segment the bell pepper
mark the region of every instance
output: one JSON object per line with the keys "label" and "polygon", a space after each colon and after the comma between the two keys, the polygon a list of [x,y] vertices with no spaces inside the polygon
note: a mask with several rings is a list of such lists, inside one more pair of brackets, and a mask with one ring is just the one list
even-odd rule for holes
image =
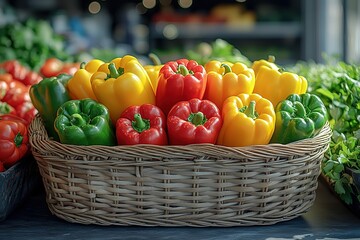
{"label": "bell pepper", "polygon": [[204,95],[205,90],[207,81],[206,76],[206,72],[204,67],[193,60],[179,59],[180,60],[167,62],[160,70],[159,75],[158,84],[156,94],[156,105],[161,108],[166,116],[170,110],[177,102],[182,101],[186,101],[195,98],[202,99]]}
{"label": "bell pepper", "polygon": [[0,120],[0,160],[6,168],[10,167],[13,165],[27,154],[29,149],[28,135],[27,126],[20,121],[14,120]]}
{"label": "bell pepper", "polygon": [[280,102],[275,109],[276,115],[276,121],[275,130],[271,140],[272,143],[280,143],[285,144],[315,136],[322,128],[325,124],[327,120],[327,110],[321,99],[316,95],[308,93],[302,94],[291,94],[287,99]]}
{"label": "bell pepper", "polygon": [[8,85],[9,88],[2,100],[4,102],[6,102],[15,108],[22,103],[30,101],[29,90],[30,86],[27,86],[18,80],[12,79],[12,80]]}
{"label": "bell pepper", "polygon": [[0,172],[4,172],[6,170],[2,162],[0,160]]}
{"label": "bell pepper", "polygon": [[222,63],[222,62],[213,60],[205,64],[205,68],[207,72],[207,84],[203,100],[204,99],[207,99],[215,103],[221,112],[223,101],[228,97],[237,95],[243,93],[251,94],[253,91],[255,83],[255,77],[253,69],[249,68],[244,64],[239,62],[232,64]]}
{"label": "bell pepper", "polygon": [[255,78],[255,86],[253,92],[258,94],[267,99],[271,101],[274,107],[281,101],[285,99],[291,94],[301,94],[306,92],[308,84],[306,79],[302,76],[297,75],[297,74],[280,70],[273,69],[268,67],[260,67],[260,68]]}
{"label": "bell pepper", "polygon": [[167,117],[167,125],[169,142],[173,145],[182,145],[202,143],[208,143],[215,144],[222,125],[222,120],[220,112],[216,105],[212,102],[208,100],[202,100],[195,98],[185,101],[181,101],[175,104],[170,111]]}
{"label": "bell pepper", "polygon": [[127,55],[122,58],[113,59],[110,63],[106,63],[100,66],[97,72],[92,75],[91,82],[93,90],[99,102],[105,105],[108,109],[110,113],[110,117],[114,125],[121,114],[127,107],[135,105],[141,105],[146,103],[155,104],[155,95],[148,75],[139,61],[134,57],[130,55]]}
{"label": "bell pepper", "polygon": [[275,113],[274,108],[271,102],[257,94],[238,94],[240,95],[228,97],[224,102],[222,111],[223,125],[220,131],[217,144],[233,147],[240,147],[254,145],[261,145],[268,144],[274,131],[275,125]]}
{"label": "bell pepper", "polygon": [[161,109],[154,105],[150,104],[144,104],[140,106],[131,106],[126,109],[125,110],[117,121],[116,124],[116,134],[118,145],[150,144],[161,145],[165,145],[169,142],[167,141],[166,126],[166,118],[164,114]]}
{"label": "bell pepper", "polygon": [[111,146],[116,145],[116,141],[112,123],[111,122],[108,110],[105,106],[89,98],[78,100],[70,100],[61,105],[58,110],[54,123],[55,129],[59,136],[60,142],[64,144],[81,145],[104,145]]}
{"label": "bell pepper", "polygon": [[18,116],[24,119],[27,123],[28,124],[30,124],[33,119],[38,112],[36,108],[35,108],[31,102],[25,102],[19,105],[15,108],[17,116]]}
{"label": "bell pepper", "polygon": [[4,120],[19,121],[26,125],[29,125],[29,122],[23,118],[15,114],[0,114],[0,120]]}
{"label": "bell pepper", "polygon": [[254,61],[252,65],[252,69],[254,70],[255,76],[256,76],[260,68],[265,67],[276,70],[279,70],[279,68],[275,63],[275,57],[271,55],[268,58],[268,60],[261,59],[261,60]]}
{"label": "bell pepper", "polygon": [[153,88],[155,94],[156,92],[156,91],[158,83],[158,79],[160,70],[163,66],[163,65],[158,57],[154,54],[150,53],[149,56],[149,57],[153,62],[155,64],[151,65],[145,65],[144,68],[148,74],[151,81]]}
{"label": "bell pepper", "polygon": [[67,101],[71,100],[69,93],[67,89],[67,85],[72,75],[65,74],[61,74],[56,77],[45,78],[37,84],[31,86],[29,94],[32,102],[35,108],[37,109],[40,116],[43,119],[45,128],[50,138],[52,138],[55,140],[59,140],[58,136],[54,128],[54,121],[57,115],[57,111],[60,106]]}
{"label": "bell pepper", "polygon": [[77,70],[73,76],[69,81],[67,86],[69,90],[69,93],[72,99],[79,99],[90,98],[97,101],[97,99],[93,91],[91,84],[91,77],[104,62],[100,60],[96,59],[93,59],[86,64],[84,63],[81,64],[80,69]]}

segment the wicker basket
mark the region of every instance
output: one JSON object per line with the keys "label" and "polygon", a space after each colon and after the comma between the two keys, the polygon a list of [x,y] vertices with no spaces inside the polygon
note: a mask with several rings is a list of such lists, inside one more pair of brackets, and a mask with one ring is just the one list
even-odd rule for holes
{"label": "wicker basket", "polygon": [[320,163],[324,153],[328,148],[331,132],[328,123],[316,137],[286,145],[276,144],[235,148],[205,144],[199,144],[183,146],[165,146],[143,145],[109,147],[105,146],[81,146],[65,145],[49,139],[41,120],[38,115],[32,122],[29,129],[32,152],[38,164],[46,191],[46,199],[50,211],[58,217],[70,222],[86,224],[114,225],[163,226],[190,226],[197,227],[214,226],[223,227],[234,226],[267,225],[292,219],[306,212],[313,204],[320,174]]}

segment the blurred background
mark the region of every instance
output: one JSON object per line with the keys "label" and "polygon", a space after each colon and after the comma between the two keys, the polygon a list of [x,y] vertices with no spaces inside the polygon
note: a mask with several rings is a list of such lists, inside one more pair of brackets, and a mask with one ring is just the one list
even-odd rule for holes
{"label": "blurred background", "polygon": [[63,50],[70,54],[80,54],[103,55],[104,58],[127,53],[146,56],[151,52],[155,53],[164,61],[184,57],[184,53],[190,51],[206,51],[209,45],[201,43],[212,43],[217,39],[221,39],[232,45],[252,61],[272,55],[276,56],[277,63],[290,64],[300,60],[322,62],[324,55],[333,55],[347,62],[360,62],[360,0],[271,0],[224,0],[220,1],[210,0],[203,1],[195,0],[129,0],[125,1],[107,0],[0,0],[0,26],[26,20],[31,18],[45,20],[50,24],[55,33],[63,37],[65,44]]}

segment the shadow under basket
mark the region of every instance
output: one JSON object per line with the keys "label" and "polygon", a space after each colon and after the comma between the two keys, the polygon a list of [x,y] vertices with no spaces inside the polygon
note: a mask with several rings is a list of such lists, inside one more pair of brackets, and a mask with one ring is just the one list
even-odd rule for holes
{"label": "shadow under basket", "polygon": [[208,144],[199,144],[180,146],[135,145],[131,146],[84,146],[66,145],[49,139],[41,118],[37,115],[30,125],[29,132],[33,155],[37,162],[46,192],[46,201],[51,212],[58,217],[69,222],[85,224],[110,225],[157,226],[228,227],[235,226],[268,225],[292,219],[306,213],[314,203],[320,172],[320,163],[329,145],[331,131],[328,122],[315,138],[298,141],[287,145],[277,144],[260,145],[248,147],[230,147]]}

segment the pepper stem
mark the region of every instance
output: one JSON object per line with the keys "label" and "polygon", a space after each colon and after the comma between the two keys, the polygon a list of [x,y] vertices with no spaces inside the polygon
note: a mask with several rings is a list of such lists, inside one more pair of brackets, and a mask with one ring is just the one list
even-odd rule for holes
{"label": "pepper stem", "polygon": [[294,102],[294,107],[296,116],[303,117],[307,116],[306,115],[306,111],[303,105],[304,104],[302,104],[299,102]]}
{"label": "pepper stem", "polygon": [[242,112],[247,116],[250,118],[255,119],[258,117],[258,113],[255,110],[256,102],[254,101],[250,101],[249,106],[246,106],[239,110]]}
{"label": "pepper stem", "polygon": [[154,65],[161,65],[161,62],[159,58],[156,54],[152,53],[148,53],[150,54],[148,55],[151,61],[152,61]]}
{"label": "pepper stem", "polygon": [[227,64],[226,63],[222,63],[221,66],[222,67],[225,69],[223,76],[224,75],[228,73],[232,72],[232,71],[231,67]]}
{"label": "pepper stem", "polygon": [[83,116],[77,113],[73,114],[72,113],[70,120],[71,124],[76,126],[81,127],[87,124],[87,122],[83,117]]}
{"label": "pepper stem", "polygon": [[275,61],[275,56],[271,55],[269,55],[268,58],[268,62],[274,63]]}
{"label": "pepper stem", "polygon": [[189,117],[188,116],[188,121],[195,125],[195,126],[202,125],[207,121],[206,117],[202,112],[198,112],[196,113],[191,113]]}
{"label": "pepper stem", "polygon": [[178,72],[184,76],[188,75],[189,74],[189,70],[184,65],[180,64],[178,67]]}
{"label": "pepper stem", "polygon": [[84,69],[86,64],[86,62],[82,62],[80,65],[80,69]]}
{"label": "pepper stem", "polygon": [[108,68],[110,72],[110,74],[108,74],[108,78],[117,78],[123,74],[124,73],[124,69],[122,68],[116,69],[116,67],[114,63],[110,63],[108,66]]}
{"label": "pepper stem", "polygon": [[23,136],[19,133],[21,132],[17,133],[17,134],[14,139],[14,144],[15,142],[16,147],[20,147],[23,141]]}
{"label": "pepper stem", "polygon": [[138,113],[134,115],[134,121],[132,121],[132,125],[133,129],[140,133],[150,128],[150,121],[146,119],[142,119],[141,114],[138,114]]}

